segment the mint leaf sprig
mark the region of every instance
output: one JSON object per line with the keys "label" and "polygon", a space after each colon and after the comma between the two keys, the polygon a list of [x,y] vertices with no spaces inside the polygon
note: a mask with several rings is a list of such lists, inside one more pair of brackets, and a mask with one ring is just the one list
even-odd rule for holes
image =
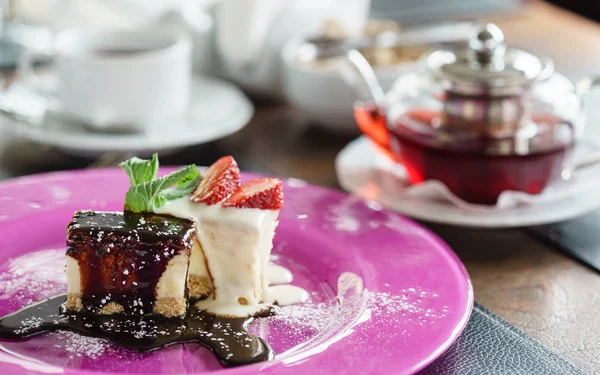
{"label": "mint leaf sprig", "polygon": [[164,205],[167,201],[177,199],[185,196],[194,191],[202,179],[201,174],[193,164],[159,178],[158,175],[159,163],[157,154],[154,154],[150,160],[146,160],[135,157],[123,162],[119,164],[128,176],[130,181],[130,187],[126,194],[124,208],[126,211],[137,212],[153,212]]}

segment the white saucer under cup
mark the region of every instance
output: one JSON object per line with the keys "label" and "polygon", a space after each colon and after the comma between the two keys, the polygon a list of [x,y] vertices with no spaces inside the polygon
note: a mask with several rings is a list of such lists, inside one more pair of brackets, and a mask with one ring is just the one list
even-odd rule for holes
{"label": "white saucer under cup", "polygon": [[[62,116],[60,110],[61,104],[58,100],[55,108],[42,108],[31,118],[29,112],[22,114],[18,112],[11,114],[0,111],[0,136],[14,136],[58,149],[66,153],[81,157],[95,159],[108,152],[134,154],[139,157],[148,157],[157,151],[162,155],[168,152],[175,152],[185,147],[202,144],[221,138],[236,132],[246,125],[254,113],[253,105],[240,89],[228,82],[219,79],[199,76],[193,76],[191,80],[191,104],[184,115],[173,121],[166,121],[142,133],[112,132],[91,131],[80,123],[69,121]],[[0,91],[0,105],[4,99],[12,102],[12,97],[17,96],[19,103],[26,103],[25,109],[29,110],[35,109],[35,104],[45,107],[39,100],[39,96],[17,78],[16,82],[8,90]],[[53,87],[56,77],[51,70],[44,77],[44,84],[51,93],[55,91]],[[12,88],[19,88],[18,95],[11,93]]]}
{"label": "white saucer under cup", "polygon": [[[116,31],[87,31],[72,29],[58,33],[53,47],[56,63],[57,81],[56,96],[60,103],[62,114],[98,131],[128,131],[143,132],[177,119],[185,114],[190,104],[191,59],[190,54],[190,41],[186,36],[173,34],[157,34],[150,32]],[[39,81],[31,69],[31,59],[24,58],[20,68],[29,84]]]}

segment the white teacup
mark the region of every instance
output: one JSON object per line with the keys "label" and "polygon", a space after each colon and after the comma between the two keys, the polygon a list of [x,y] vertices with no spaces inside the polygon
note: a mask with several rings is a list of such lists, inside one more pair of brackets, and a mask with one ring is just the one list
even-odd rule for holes
{"label": "white teacup", "polygon": [[[55,56],[58,84],[56,94],[62,113],[68,117],[84,123],[88,126],[101,131],[144,131],[183,115],[189,107],[191,73],[190,42],[186,36],[155,34],[150,32],[66,30],[58,34],[55,41],[53,52]],[[35,79],[32,75],[29,62],[25,60],[22,69],[27,77]]]}

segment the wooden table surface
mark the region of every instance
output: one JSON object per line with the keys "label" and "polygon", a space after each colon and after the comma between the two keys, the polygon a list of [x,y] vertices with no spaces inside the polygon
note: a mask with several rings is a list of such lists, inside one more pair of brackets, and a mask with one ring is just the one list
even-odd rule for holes
{"label": "wooden table surface", "polygon": [[[523,230],[481,230],[426,224],[449,243],[465,264],[472,278],[476,301],[540,341],[587,372],[600,372],[600,326],[596,326],[596,315],[600,309],[600,276],[581,264],[531,238]],[[193,147],[178,155],[164,158],[166,163],[208,163],[223,154],[230,153],[243,162],[241,168],[257,170],[282,177],[294,176],[316,184],[337,187],[334,166],[334,157],[354,136],[342,136],[325,132],[313,126],[297,111],[287,105],[257,104],[257,113],[249,125],[237,134],[209,145]],[[518,15],[493,20],[504,29],[508,42],[553,58],[558,70],[574,80],[592,73],[600,73],[600,26],[594,23],[544,3],[534,2]],[[54,151],[4,137],[0,141],[0,178],[56,169],[85,167],[89,162],[70,158]]]}

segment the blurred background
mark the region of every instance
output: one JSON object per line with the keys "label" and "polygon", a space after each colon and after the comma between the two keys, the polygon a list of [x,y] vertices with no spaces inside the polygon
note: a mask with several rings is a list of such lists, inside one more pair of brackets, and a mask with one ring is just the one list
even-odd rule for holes
{"label": "blurred background", "polygon": [[[192,162],[207,164],[222,153],[236,153],[248,162],[248,168],[281,175],[298,175],[312,181],[337,186],[333,165],[334,156],[351,140],[359,135],[352,109],[353,102],[370,93],[352,86],[352,77],[347,78],[347,66],[337,58],[315,59],[306,46],[306,41],[349,40],[387,36],[412,41],[407,45],[386,48],[370,45],[361,50],[376,72],[383,89],[388,90],[399,76],[417,69],[417,61],[426,51],[443,46],[465,45],[475,23],[482,20],[499,21],[510,43],[553,58],[557,68],[574,82],[593,72],[596,62],[573,58],[558,51],[549,40],[558,35],[584,49],[593,43],[593,38],[580,38],[590,26],[579,19],[571,21],[580,29],[558,31],[554,24],[561,16],[570,19],[567,12],[538,0],[340,0],[289,2],[273,0],[0,0],[2,19],[0,43],[1,87],[5,88],[0,97],[0,128],[3,144],[0,148],[0,178],[37,172],[109,164],[133,154],[144,156],[156,151],[167,157],[167,162],[177,164]],[[69,104],[56,90],[66,86],[63,75],[57,69],[56,38],[62,32],[70,29],[109,32],[131,31],[185,35],[189,38],[193,82],[185,89],[193,92],[188,110],[181,119],[139,132],[105,131],[92,121],[74,121],[65,114]],[[556,5],[570,9],[590,19],[598,18],[598,8],[594,2],[552,0]]]}

